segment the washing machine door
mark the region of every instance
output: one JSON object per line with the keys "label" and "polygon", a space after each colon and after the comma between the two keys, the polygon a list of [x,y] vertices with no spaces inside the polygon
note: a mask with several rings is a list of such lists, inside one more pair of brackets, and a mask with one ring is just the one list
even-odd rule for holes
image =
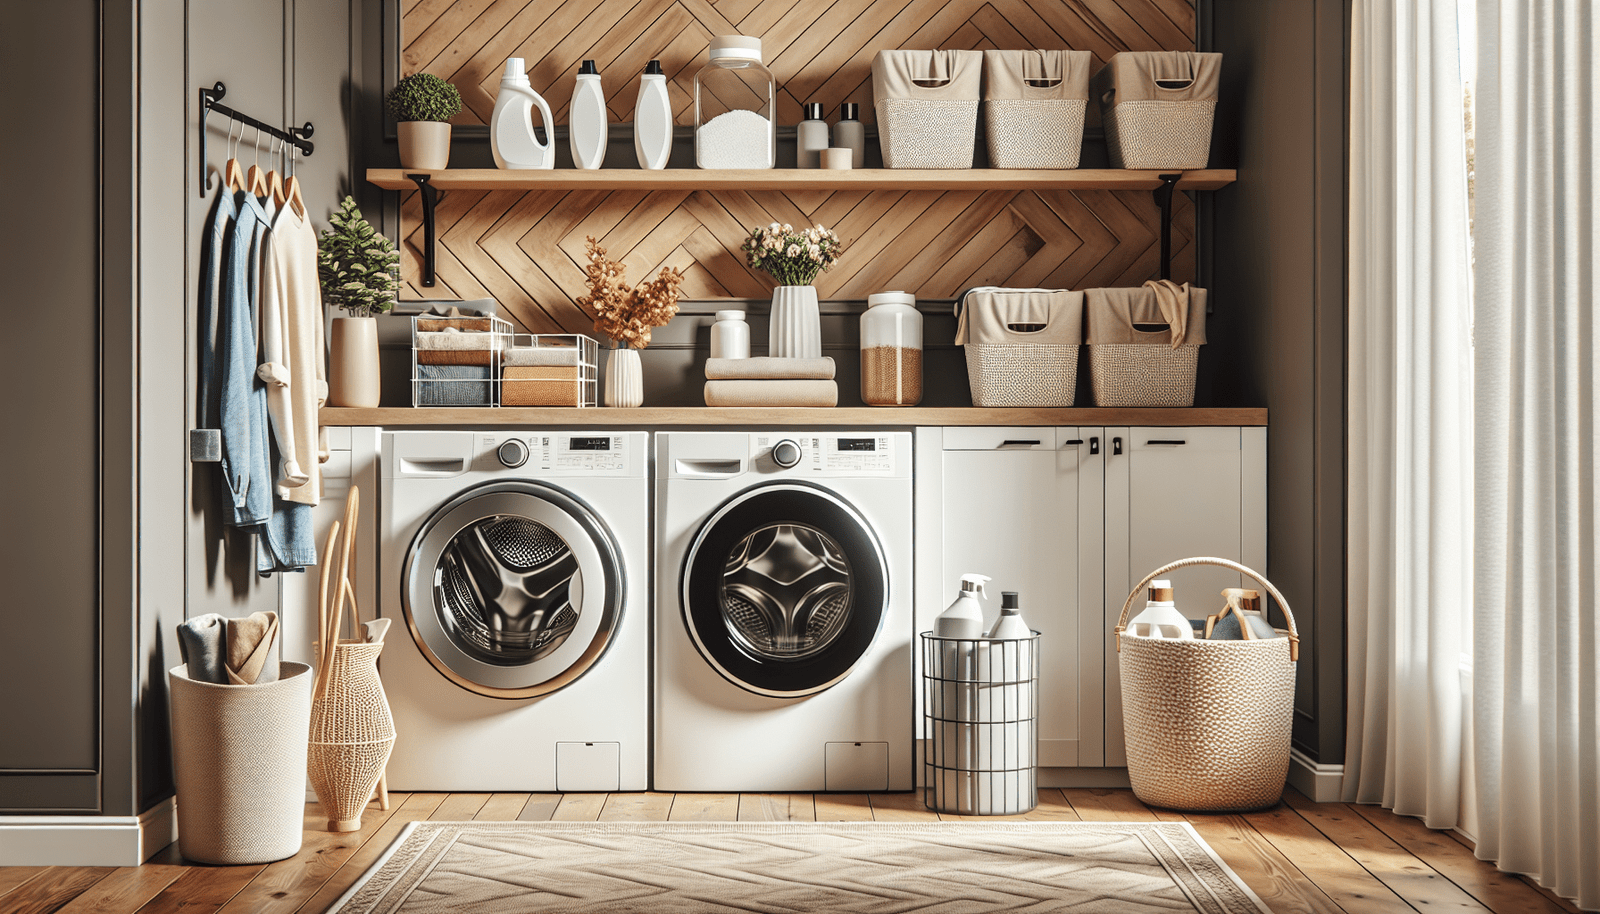
{"label": "washing machine door", "polygon": [[730,500],[706,521],[690,547],[683,572],[682,607],[686,628],[704,659],[729,681],[749,691],[768,696],[790,698],[818,693],[843,680],[867,652],[880,630],[888,606],[887,564],[880,544],[867,521],[853,508],[830,491],[804,484],[781,483],[749,489]]}
{"label": "washing machine door", "polygon": [[491,697],[514,699],[538,696],[560,689],[584,674],[605,652],[618,626],[625,583],[615,537],[588,506],[566,492],[534,481],[490,483],[464,492],[441,507],[423,524],[410,547],[401,579],[406,623],[422,653],[442,675],[462,688]]}

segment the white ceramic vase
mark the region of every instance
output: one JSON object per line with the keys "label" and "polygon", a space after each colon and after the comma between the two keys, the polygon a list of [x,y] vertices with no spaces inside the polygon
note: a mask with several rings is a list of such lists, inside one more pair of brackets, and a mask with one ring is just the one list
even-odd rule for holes
{"label": "white ceramic vase", "polygon": [[397,123],[397,137],[402,168],[424,170],[442,170],[447,168],[450,151],[451,124],[444,122],[422,121],[406,121]]}
{"label": "white ceramic vase", "polygon": [[604,402],[606,407],[637,408],[643,404],[642,360],[637,349],[623,348],[610,350],[606,372],[604,390]]}
{"label": "white ceramic vase", "polygon": [[371,317],[343,317],[333,319],[329,343],[329,392],[328,405],[338,407],[377,408],[380,403],[380,372],[376,320]]}
{"label": "white ceramic vase", "polygon": [[774,289],[769,324],[769,356],[785,358],[821,358],[819,305],[815,288],[810,285],[798,286],[780,286]]}

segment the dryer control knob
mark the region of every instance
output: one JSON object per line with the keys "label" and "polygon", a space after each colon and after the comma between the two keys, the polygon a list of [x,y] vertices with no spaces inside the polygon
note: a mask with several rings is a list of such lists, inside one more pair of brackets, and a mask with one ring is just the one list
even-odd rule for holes
{"label": "dryer control knob", "polygon": [[519,439],[511,439],[504,442],[497,450],[497,455],[501,463],[508,468],[518,468],[525,464],[529,455],[529,449],[525,442]]}
{"label": "dryer control knob", "polygon": [[789,439],[783,439],[774,444],[771,451],[772,459],[781,468],[791,468],[795,466],[801,461],[803,454],[802,450],[798,443]]}

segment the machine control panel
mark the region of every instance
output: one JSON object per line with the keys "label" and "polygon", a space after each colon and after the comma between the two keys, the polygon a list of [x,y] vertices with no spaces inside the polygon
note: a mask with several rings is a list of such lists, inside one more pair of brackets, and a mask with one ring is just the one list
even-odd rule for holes
{"label": "machine control panel", "polygon": [[778,468],[812,472],[822,475],[892,475],[895,471],[895,454],[887,435],[869,433],[851,434],[832,433],[824,435],[788,432],[752,435],[752,455],[758,458],[765,457]]}
{"label": "machine control panel", "polygon": [[498,457],[501,464],[508,468],[524,468],[528,470],[565,471],[578,473],[616,474],[629,468],[629,453],[622,435],[539,432],[485,436],[484,445]]}

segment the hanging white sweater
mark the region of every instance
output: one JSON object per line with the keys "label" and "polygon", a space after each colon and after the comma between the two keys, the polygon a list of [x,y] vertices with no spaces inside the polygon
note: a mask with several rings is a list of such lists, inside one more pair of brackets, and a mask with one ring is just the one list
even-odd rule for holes
{"label": "hanging white sweater", "polygon": [[267,385],[269,414],[282,461],[278,494],[290,502],[317,505],[320,493],[318,409],[325,403],[328,390],[324,365],[323,312],[318,275],[316,235],[308,220],[292,206],[285,206],[274,220],[263,255],[260,301],[261,348],[258,374]]}

